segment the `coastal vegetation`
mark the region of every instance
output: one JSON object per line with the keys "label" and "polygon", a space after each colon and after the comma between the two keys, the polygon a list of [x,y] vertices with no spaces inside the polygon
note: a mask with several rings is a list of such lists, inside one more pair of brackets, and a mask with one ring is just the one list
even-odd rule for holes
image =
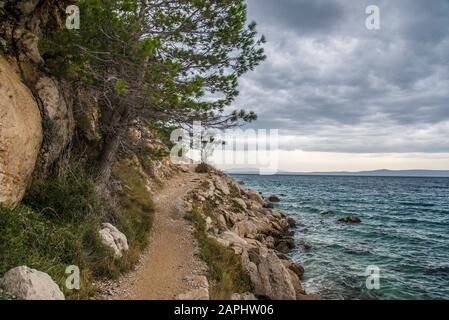
{"label": "coastal vegetation", "polygon": [[204,209],[201,205],[196,204],[187,219],[193,222],[195,229],[195,235],[200,247],[200,256],[207,264],[210,268],[209,277],[209,281],[211,285],[210,294],[211,299],[216,300],[229,300],[234,293],[241,293],[252,292],[253,290],[249,277],[238,258],[231,249],[225,247],[214,239],[208,236],[206,232],[206,221],[199,212]]}
{"label": "coastal vegetation", "polygon": [[[227,115],[223,113],[225,107],[230,105],[238,94],[238,78],[259,64],[264,58],[262,46],[265,40],[257,36],[255,22],[246,26],[246,6],[242,0],[222,0],[176,1],[82,0],[79,4],[83,17],[83,27],[76,31],[64,29],[50,34],[41,44],[42,52],[49,57],[55,73],[69,78],[74,82],[101,92],[101,123],[103,142],[99,155],[97,181],[103,184],[108,182],[113,164],[121,143],[126,142],[125,136],[129,128],[135,127],[138,122],[144,125],[156,122],[175,123],[179,125],[192,125],[192,121],[201,121],[205,126],[224,127],[238,125],[240,120],[251,121],[257,118],[253,112],[237,111]],[[208,95],[215,95],[216,99],[204,99]]]}
{"label": "coastal vegetation", "polygon": [[[167,163],[170,131],[198,120],[208,127],[225,128],[256,120],[255,113],[241,110],[225,113],[238,95],[238,78],[253,69],[265,58],[262,47],[265,40],[256,33],[256,24],[247,22],[244,0],[153,1],[131,0],[25,1],[0,3],[0,44],[1,92],[21,92],[0,101],[6,119],[26,119],[28,123],[12,123],[7,127],[0,125],[0,278],[10,269],[25,265],[49,274],[61,289],[65,287],[67,265],[77,265],[81,271],[81,291],[63,289],[66,298],[81,299],[92,297],[95,293],[94,281],[104,278],[115,278],[135,265],[148,242],[148,234],[152,226],[154,211],[150,188],[160,187],[173,169]],[[199,232],[205,259],[214,263],[213,276],[221,285],[214,297],[224,297],[237,287],[231,282],[240,275],[229,252],[202,236]],[[106,245],[99,232],[103,223],[110,223],[126,237],[129,248],[121,257]],[[65,8],[74,3],[81,9],[81,29],[64,28]],[[0,292],[0,299],[10,297]],[[16,30],[13,36],[8,30]],[[27,23],[33,19],[37,24]]]}

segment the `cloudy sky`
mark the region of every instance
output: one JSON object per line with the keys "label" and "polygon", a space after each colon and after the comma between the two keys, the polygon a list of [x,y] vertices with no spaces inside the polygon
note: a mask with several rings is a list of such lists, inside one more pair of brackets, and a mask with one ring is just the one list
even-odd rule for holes
{"label": "cloudy sky", "polygon": [[[247,0],[250,20],[257,20],[259,31],[267,37],[266,53],[268,58],[258,69],[242,78],[238,105],[258,112],[259,120],[251,127],[280,129],[281,169],[296,171],[360,170],[385,168],[394,169],[449,169],[449,0]],[[368,30],[364,24],[368,16],[365,12],[367,5],[377,5],[380,9],[380,30]]]}

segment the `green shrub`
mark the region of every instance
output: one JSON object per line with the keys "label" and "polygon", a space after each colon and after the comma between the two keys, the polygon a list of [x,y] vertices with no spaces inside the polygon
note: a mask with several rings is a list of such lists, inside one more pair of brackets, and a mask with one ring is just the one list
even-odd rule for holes
{"label": "green shrub", "polygon": [[[98,237],[98,227],[88,222],[75,224],[55,220],[55,217],[50,217],[23,205],[19,205],[15,210],[0,208],[0,277],[11,268],[24,265],[48,273],[57,282],[68,298],[86,298],[92,295],[94,289],[90,283],[97,270],[97,261],[113,261],[111,254],[100,242],[98,238],[95,242],[88,243],[85,239]],[[81,291],[68,291],[64,286],[66,277],[65,270],[69,265],[75,265],[79,267],[82,273]]]}
{"label": "green shrub", "polygon": [[[37,184],[33,191],[28,192],[22,204],[13,210],[0,207],[0,277],[11,268],[24,265],[48,273],[57,283],[69,299],[85,299],[91,297],[95,292],[93,285],[94,280],[105,277],[110,278],[117,278],[122,271],[129,270],[138,260],[140,253],[148,243],[148,235],[153,219],[153,202],[147,190],[144,178],[132,163],[124,161],[119,164],[115,175],[123,186],[123,190],[118,196],[118,207],[111,206],[112,198],[107,201],[98,195],[93,181],[79,166],[72,166],[63,177],[45,180]],[[106,221],[114,223],[128,238],[130,249],[121,259],[116,259],[111,250],[102,244],[99,234],[100,224]],[[65,289],[66,268],[71,265],[79,266],[81,274],[81,291]],[[8,299],[5,294],[0,299]]]}
{"label": "green shrub", "polygon": [[104,201],[97,194],[93,180],[79,166],[71,165],[63,177],[51,178],[37,183],[31,191],[27,193],[26,197],[24,198],[23,203],[32,208],[51,218],[56,222],[70,222],[74,223],[89,220],[94,220],[91,222],[99,222],[105,214],[106,210]]}
{"label": "green shrub", "polygon": [[225,247],[207,235],[206,230],[206,224],[204,219],[198,211],[196,207],[187,218],[192,221],[195,227],[195,235],[200,247],[200,256],[210,268],[209,279],[211,285],[210,294],[212,300],[228,300],[233,293],[243,293],[252,291],[251,283],[248,275],[244,270],[240,261],[233,251]]}
{"label": "green shrub", "polygon": [[[0,276],[10,269],[15,267],[24,265],[50,274],[59,285],[68,298],[81,299],[90,297],[95,292],[92,283],[94,278],[105,277],[115,277],[119,275],[121,269],[111,250],[103,245],[100,239],[98,231],[106,213],[109,209],[104,200],[97,194],[94,183],[84,171],[76,166],[72,166],[63,177],[45,180],[37,184],[33,190],[28,192],[21,205],[14,209],[0,208]],[[80,268],[81,276],[81,291],[65,289],[66,268],[71,265],[75,265]]]}
{"label": "green shrub", "polygon": [[152,226],[154,217],[154,208],[152,199],[146,186],[146,180],[142,173],[138,170],[138,166],[134,164],[129,160],[122,160],[117,165],[114,171],[114,176],[122,185],[122,190],[119,195],[120,209],[111,219],[115,222],[118,228],[127,236],[130,247],[128,254],[123,260],[123,269],[128,269],[138,261],[140,252],[146,248],[148,244],[149,232]]}
{"label": "green shrub", "polygon": [[140,145],[138,148],[137,155],[138,153],[139,158],[144,157],[150,158],[152,160],[162,160],[167,157],[170,153],[166,150],[163,148],[153,148],[149,146],[145,145]]}
{"label": "green shrub", "polygon": [[207,163],[201,162],[203,163],[198,164],[195,169],[195,172],[198,173],[209,173],[211,169],[209,165]]}

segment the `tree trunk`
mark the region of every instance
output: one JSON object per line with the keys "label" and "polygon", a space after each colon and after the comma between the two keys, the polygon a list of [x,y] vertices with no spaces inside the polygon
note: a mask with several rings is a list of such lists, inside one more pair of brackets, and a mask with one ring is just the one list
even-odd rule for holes
{"label": "tree trunk", "polygon": [[99,187],[102,188],[109,182],[112,172],[112,167],[119,149],[120,143],[127,130],[128,118],[129,113],[125,105],[117,103],[117,106],[113,113],[108,117],[105,118],[109,120],[109,125],[107,129],[102,150],[100,155],[98,171],[96,181]]}
{"label": "tree trunk", "polygon": [[100,157],[100,161],[99,168],[97,176],[97,182],[100,186],[104,186],[110,179],[112,171],[112,167],[117,153],[119,149],[120,142],[121,136],[120,131],[115,134],[110,134],[106,137],[101,156]]}

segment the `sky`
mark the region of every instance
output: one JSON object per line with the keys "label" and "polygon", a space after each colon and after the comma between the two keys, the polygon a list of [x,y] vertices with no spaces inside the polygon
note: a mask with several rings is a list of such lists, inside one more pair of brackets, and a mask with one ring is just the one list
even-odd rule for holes
{"label": "sky", "polygon": [[[254,71],[244,76],[240,82],[240,96],[234,105],[255,111],[260,118],[250,128],[279,129],[280,169],[290,171],[325,171],[386,169],[449,169],[449,0],[247,0],[250,20],[258,22],[258,31],[268,39],[265,48],[267,59]],[[367,30],[365,23],[368,16],[365,11],[370,4],[380,8],[380,30]]]}

